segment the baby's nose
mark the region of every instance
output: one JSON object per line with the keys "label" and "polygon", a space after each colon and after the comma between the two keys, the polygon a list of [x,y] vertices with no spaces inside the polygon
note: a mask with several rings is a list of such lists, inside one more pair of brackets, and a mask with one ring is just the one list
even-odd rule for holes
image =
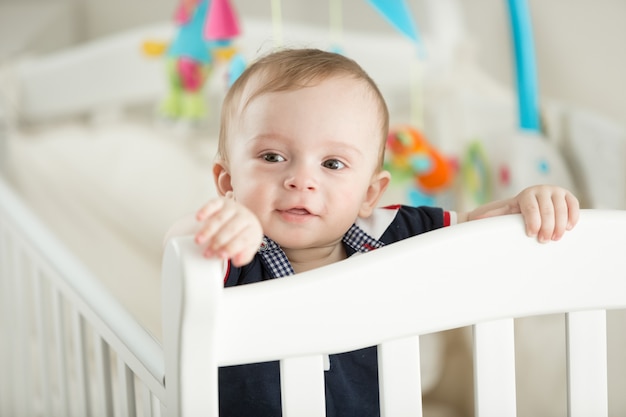
{"label": "baby's nose", "polygon": [[284,184],[285,188],[292,190],[314,190],[318,188],[318,183],[311,169],[304,167],[301,167],[294,169],[290,172],[285,180]]}

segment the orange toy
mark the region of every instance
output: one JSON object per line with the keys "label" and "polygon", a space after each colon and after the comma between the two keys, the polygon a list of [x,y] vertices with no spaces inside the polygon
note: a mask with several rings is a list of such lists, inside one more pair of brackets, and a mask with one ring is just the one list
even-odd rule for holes
{"label": "orange toy", "polygon": [[413,177],[417,187],[426,194],[435,194],[450,186],[453,180],[455,171],[452,163],[429,144],[424,135],[416,129],[409,126],[402,126],[390,131],[387,141],[387,167],[394,173],[403,176],[409,175]]}

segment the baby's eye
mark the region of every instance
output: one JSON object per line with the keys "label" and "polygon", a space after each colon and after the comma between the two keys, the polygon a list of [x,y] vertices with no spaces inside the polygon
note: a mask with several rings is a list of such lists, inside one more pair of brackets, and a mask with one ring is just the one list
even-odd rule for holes
{"label": "baby's eye", "polygon": [[268,153],[263,155],[263,159],[268,162],[274,163],[277,162],[281,162],[285,161],[285,158],[278,154],[274,153]]}
{"label": "baby's eye", "polygon": [[331,159],[324,161],[322,164],[323,167],[333,170],[339,170],[345,168],[345,164],[342,162],[336,159]]}

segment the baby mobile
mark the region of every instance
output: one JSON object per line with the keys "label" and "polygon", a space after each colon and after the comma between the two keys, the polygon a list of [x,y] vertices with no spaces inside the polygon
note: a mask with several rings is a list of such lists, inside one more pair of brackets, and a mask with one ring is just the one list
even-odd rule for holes
{"label": "baby mobile", "polygon": [[422,102],[423,95],[422,90],[421,61],[424,57],[425,52],[415,24],[411,18],[410,11],[404,0],[368,0],[371,5],[398,31],[409,38],[416,46],[416,55],[412,61],[411,76],[411,113],[412,123],[391,128],[387,140],[386,168],[392,173],[393,186],[406,190],[406,202],[414,206],[439,204],[435,199],[452,186],[456,170],[452,160],[445,157],[434,147],[429,143],[422,131],[424,126]]}
{"label": "baby mobile", "polygon": [[514,55],[517,101],[518,126],[506,134],[500,133],[497,142],[490,144],[489,148],[483,147],[479,139],[470,143],[461,161],[461,168],[462,189],[474,206],[517,193],[527,186],[540,183],[557,184],[569,189],[575,189],[575,184],[563,157],[553,143],[543,136],[540,119],[539,102],[539,93],[530,10],[526,0],[507,0]]}
{"label": "baby mobile", "polygon": [[150,55],[165,53],[168,85],[168,92],[160,107],[161,114],[169,119],[195,122],[205,118],[208,113],[207,103],[204,91],[206,81],[213,70],[217,61],[234,62],[237,52],[232,40],[240,34],[239,20],[229,0],[181,0],[175,12],[174,20],[177,26],[175,37],[169,45],[160,47],[154,42],[145,42],[143,51]]}

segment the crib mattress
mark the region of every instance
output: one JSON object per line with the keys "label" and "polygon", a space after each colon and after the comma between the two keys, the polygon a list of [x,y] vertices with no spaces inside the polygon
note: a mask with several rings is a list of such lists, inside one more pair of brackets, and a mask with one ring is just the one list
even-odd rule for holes
{"label": "crib mattress", "polygon": [[74,120],[60,122],[12,132],[8,145],[9,179],[35,212],[85,265],[96,274],[131,313],[160,340],[160,267],[163,237],[171,224],[179,218],[195,210],[214,193],[210,168],[217,140],[208,131],[182,137],[167,126],[159,125],[149,120],[123,118],[111,123],[100,124]]}

